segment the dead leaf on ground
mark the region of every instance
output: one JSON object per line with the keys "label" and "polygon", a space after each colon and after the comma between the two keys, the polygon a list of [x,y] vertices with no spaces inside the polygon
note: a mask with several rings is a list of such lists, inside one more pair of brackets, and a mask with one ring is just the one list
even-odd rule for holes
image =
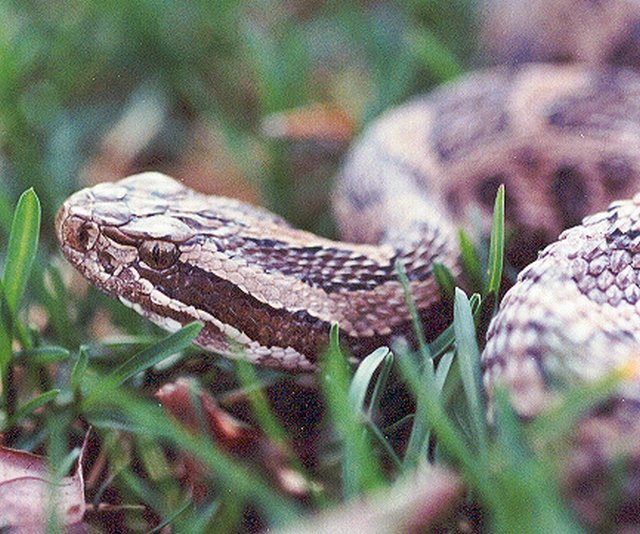
{"label": "dead leaf on ground", "polygon": [[353,119],[342,109],[334,106],[322,104],[314,104],[307,106],[271,114],[264,119],[262,129],[266,136],[278,139],[286,139],[294,141],[329,141],[346,145],[355,136],[356,126]]}
{"label": "dead leaf on ground", "polygon": [[82,460],[85,446],[83,444],[73,476],[60,478],[58,481],[49,468],[46,457],[40,456],[27,452],[4,447],[0,447],[0,528],[10,527],[19,531],[35,533],[46,531],[52,504],[56,506],[58,520],[61,525],[68,526],[80,523],[86,510],[84,491],[84,484],[82,472]]}

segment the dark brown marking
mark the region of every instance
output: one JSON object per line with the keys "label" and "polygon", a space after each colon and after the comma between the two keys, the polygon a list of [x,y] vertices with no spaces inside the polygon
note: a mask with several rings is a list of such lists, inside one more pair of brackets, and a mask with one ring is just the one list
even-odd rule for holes
{"label": "dark brown marking", "polygon": [[587,185],[582,175],[575,165],[563,165],[556,170],[552,176],[551,189],[552,200],[559,216],[561,222],[564,227],[576,226],[586,214],[588,207],[588,192]]}
{"label": "dark brown marking", "polygon": [[[233,284],[193,266],[178,262],[173,267],[160,273],[146,268],[139,264],[137,268],[143,277],[151,281],[155,287],[170,298],[192,304],[195,308],[204,310],[222,322],[233,326],[266,347],[292,347],[313,362],[327,343],[330,324],[314,317],[303,310],[293,312],[282,309],[275,309],[247,294]],[[429,340],[434,339],[451,321],[450,302],[444,300],[434,303],[420,312],[427,329],[426,334]],[[389,336],[376,336],[361,338],[344,335],[341,339],[347,343],[355,356],[363,356],[378,346],[389,342]],[[145,295],[142,301],[139,295],[132,294],[125,296],[162,315],[168,315],[185,324],[194,319],[162,307],[156,310]],[[393,336],[405,335],[411,340],[413,336],[411,322],[407,321],[395,327]]]}
{"label": "dark brown marking", "polygon": [[113,226],[107,226],[102,228],[102,232],[105,236],[118,243],[123,245],[130,246],[137,246],[140,241],[141,240],[133,238],[121,230],[117,227]]}
{"label": "dark brown marking", "polygon": [[602,182],[605,189],[608,193],[615,194],[619,193],[627,189],[632,183],[634,176],[633,168],[629,161],[622,156],[615,156],[598,162],[598,169],[602,176]]}
{"label": "dark brown marking", "polygon": [[313,317],[304,311],[291,312],[281,309],[275,309],[247,294],[233,284],[201,269],[178,261],[173,267],[161,273],[146,268],[139,264],[137,268],[143,277],[151,281],[155,287],[170,298],[189,303],[197,309],[204,310],[225,324],[229,324],[244,332],[252,339],[267,347],[291,347],[312,360],[326,343],[330,325]]}
{"label": "dark brown marking", "polygon": [[536,46],[536,41],[529,36],[523,35],[510,35],[508,39],[500,50],[500,54],[503,58],[501,62],[514,66],[534,60],[540,56]]}
{"label": "dark brown marking", "polygon": [[572,130],[582,136],[605,137],[613,130],[619,129],[619,124],[627,122],[635,125],[640,119],[640,104],[637,97],[640,87],[638,80],[623,70],[604,67],[593,71],[591,82],[575,95],[556,100],[546,114],[548,124],[555,129]]}
{"label": "dark brown marking", "polygon": [[98,226],[94,223],[72,215],[65,220],[62,227],[63,239],[73,249],[80,252],[85,252],[92,248],[96,242],[100,232]]}
{"label": "dark brown marking", "polygon": [[534,172],[539,169],[540,163],[540,156],[536,151],[529,147],[526,147],[521,149],[514,152],[513,157],[514,161],[519,165],[526,171]]}
{"label": "dark brown marking", "polygon": [[[401,178],[408,177],[416,188],[415,193],[419,196],[428,196],[431,191],[431,184],[434,181],[424,174],[426,173],[416,165],[412,164],[410,160],[395,156],[389,153],[385,146],[379,146],[379,154],[383,163],[382,168],[386,169],[385,174],[380,181],[382,183],[397,179],[390,170],[392,169],[397,170],[398,174]],[[385,194],[381,191],[380,196]],[[382,187],[386,190],[386,185]]]}
{"label": "dark brown marking", "polygon": [[461,86],[457,92],[446,88],[436,94],[433,100],[434,119],[427,144],[435,147],[437,153],[441,160],[448,161],[459,159],[490,139],[508,130],[509,120],[506,102],[508,98],[511,75],[474,80]]}
{"label": "dark brown marking", "polygon": [[348,200],[355,210],[360,211],[380,203],[382,196],[381,192],[363,188],[353,188],[348,191]]}
{"label": "dark brown marking", "polygon": [[268,273],[278,273],[295,278],[311,286],[322,289],[328,293],[364,289],[372,289],[381,284],[396,279],[393,262],[383,265],[374,262],[362,256],[353,256],[350,251],[335,248],[318,246],[302,247],[292,247],[286,243],[272,239],[245,238],[232,243],[228,242],[223,245],[216,243],[218,248],[225,251],[229,256],[241,255],[249,264],[258,266]]}
{"label": "dark brown marking", "polygon": [[445,194],[445,199],[446,205],[448,209],[454,216],[458,216],[462,214],[462,209],[459,191],[455,188],[449,188]]}
{"label": "dark brown marking", "polygon": [[624,232],[619,228],[615,228],[608,231],[606,235],[607,243],[611,249],[618,250],[628,250],[631,246],[631,242],[639,238],[640,236],[640,229],[631,229],[625,232]]}
{"label": "dark brown marking", "polygon": [[499,186],[506,182],[506,176],[503,174],[496,174],[477,180],[475,191],[476,197],[483,207],[490,209],[493,207],[496,196]]}
{"label": "dark brown marking", "polygon": [[606,63],[615,65],[626,66],[632,66],[636,67],[640,66],[640,21],[636,21],[629,25],[626,32],[624,32],[623,37],[615,43],[607,57]]}

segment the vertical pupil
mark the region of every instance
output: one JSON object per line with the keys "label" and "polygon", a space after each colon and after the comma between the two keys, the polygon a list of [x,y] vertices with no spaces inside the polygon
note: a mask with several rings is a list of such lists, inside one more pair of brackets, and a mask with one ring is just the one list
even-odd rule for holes
{"label": "vertical pupil", "polygon": [[178,253],[177,248],[173,243],[171,243],[160,241],[145,241],[140,249],[140,258],[150,266],[157,269],[165,269],[171,266],[176,261]]}

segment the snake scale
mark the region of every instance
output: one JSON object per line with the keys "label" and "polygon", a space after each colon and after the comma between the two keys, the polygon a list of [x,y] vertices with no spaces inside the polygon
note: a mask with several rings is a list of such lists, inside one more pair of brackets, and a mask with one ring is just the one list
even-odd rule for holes
{"label": "snake scale", "polygon": [[[439,332],[449,319],[431,268],[436,260],[460,275],[456,228],[476,212],[486,227],[498,185],[506,184],[508,224],[515,230],[509,254],[518,262],[526,262],[539,245],[549,243],[570,226],[522,272],[492,321],[482,359],[488,388],[498,379],[509,387],[515,407],[523,415],[535,414],[549,400],[545,388],[558,377],[593,378],[640,354],[640,195],[640,109],[640,75],[632,70],[602,63],[633,63],[640,24],[638,2],[554,2],[519,3],[520,22],[545,16],[547,36],[534,41],[529,34],[492,20],[484,32],[495,43],[506,42],[503,60],[514,63],[476,71],[388,112],[372,124],[353,145],[338,176],[334,198],[336,218],[344,241],[333,241],[291,228],[284,220],[264,210],[234,200],[202,195],[159,173],[145,173],[78,191],[63,204],[56,219],[56,234],[65,257],[94,285],[170,331],[196,319],[205,323],[196,343],[217,353],[246,357],[253,362],[294,371],[313,370],[332,323],[339,322],[344,339],[356,357],[410,330],[409,314],[393,267],[397,259],[404,263],[416,303],[430,332]],[[615,22],[585,39],[583,24],[596,17],[598,9]],[[575,33],[558,27],[578,4]],[[522,61],[559,58],[582,61],[563,65]],[[627,384],[625,394],[640,399],[640,385]],[[502,2],[495,1],[495,13],[504,13]],[[562,42],[551,48],[557,34]]]}

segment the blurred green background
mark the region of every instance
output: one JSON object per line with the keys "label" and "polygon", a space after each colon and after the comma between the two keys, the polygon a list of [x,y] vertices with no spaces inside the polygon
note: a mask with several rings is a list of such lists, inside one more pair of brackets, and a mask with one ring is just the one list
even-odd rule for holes
{"label": "blurred green background", "polygon": [[12,208],[19,193],[33,185],[43,204],[44,239],[51,244],[53,215],[67,194],[88,183],[111,180],[139,170],[152,169],[167,172],[204,191],[228,195],[263,204],[300,226],[330,235],[332,224],[325,205],[333,174],[348,143],[344,136],[289,142],[268,137],[261,126],[270,113],[317,104],[330,106],[346,118],[354,134],[384,109],[464,71],[474,60],[475,7],[472,0],[352,1],[328,2],[271,0],[245,2],[231,1],[113,0],[99,1],[0,1],[0,126],[1,156],[0,227],[8,228]]}

